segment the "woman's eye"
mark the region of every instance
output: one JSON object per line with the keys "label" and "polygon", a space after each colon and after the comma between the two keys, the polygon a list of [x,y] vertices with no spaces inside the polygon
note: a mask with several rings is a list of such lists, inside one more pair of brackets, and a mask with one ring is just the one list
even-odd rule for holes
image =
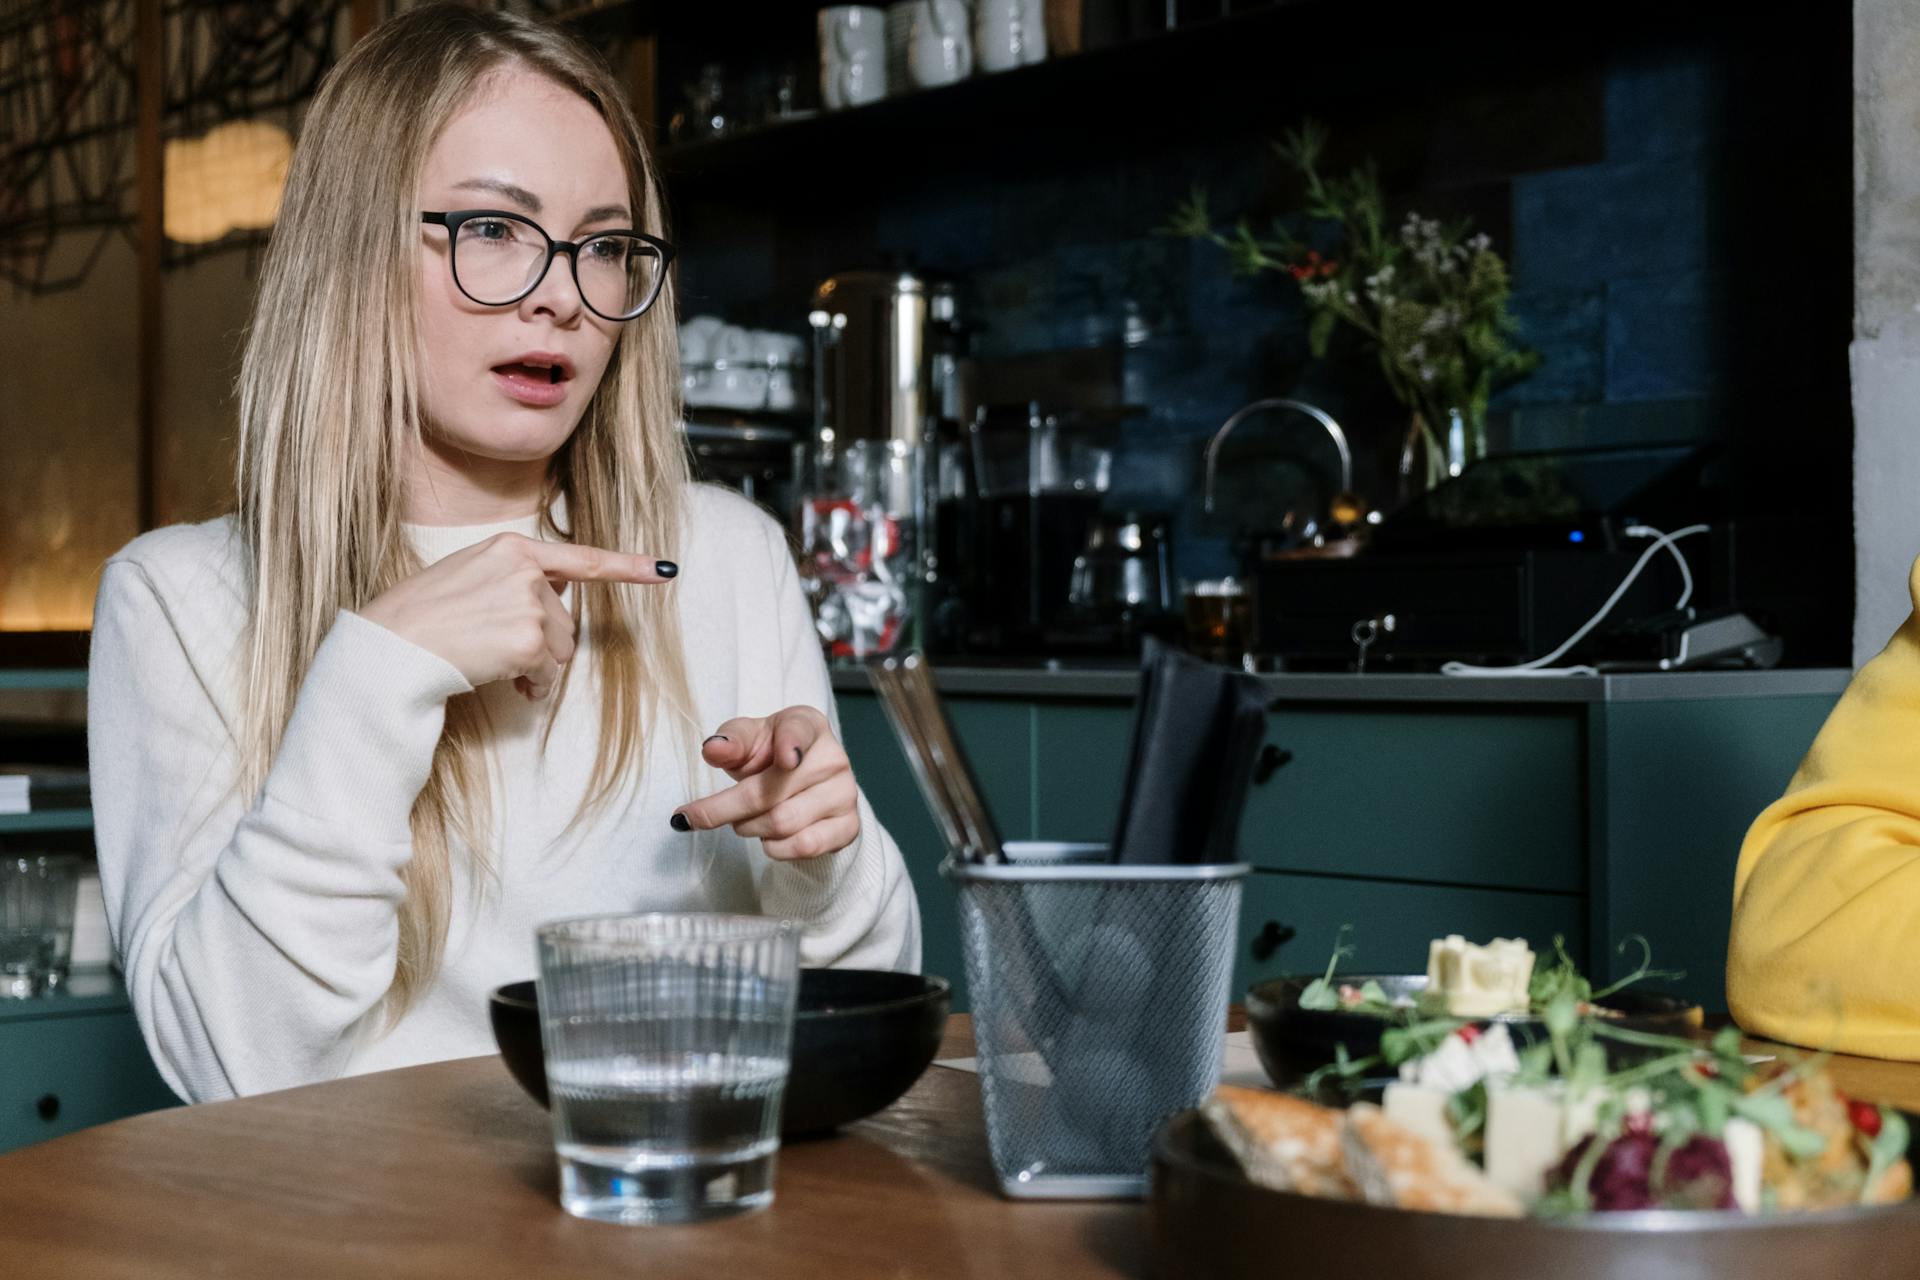
{"label": "woman's eye", "polygon": [[592,241],[589,245],[590,256],[596,261],[617,264],[625,259],[627,252],[626,244],[616,239],[599,239]]}
{"label": "woman's eye", "polygon": [[474,219],[465,223],[463,228],[471,238],[490,240],[508,240],[514,238],[514,230],[511,223],[498,219]]}

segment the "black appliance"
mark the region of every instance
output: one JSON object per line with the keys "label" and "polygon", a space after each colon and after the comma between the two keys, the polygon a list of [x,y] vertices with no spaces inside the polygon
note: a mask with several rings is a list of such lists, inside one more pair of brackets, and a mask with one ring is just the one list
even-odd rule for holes
{"label": "black appliance", "polygon": [[[1366,637],[1366,667],[1423,670],[1451,661],[1500,667],[1541,657],[1555,649],[1603,607],[1652,541],[1627,531],[1644,524],[1672,533],[1706,515],[1698,482],[1711,451],[1695,444],[1511,454],[1479,460],[1380,523],[1367,550],[1345,559],[1283,554],[1258,560],[1247,567],[1255,589],[1255,649],[1299,668],[1352,666]],[[1684,584],[1671,554],[1657,553],[1601,623],[1558,663],[1589,661],[1606,653],[1610,640],[1648,619],[1671,612]],[[1695,606],[1725,606],[1726,575],[1713,570],[1727,556],[1723,537],[1699,533],[1676,543],[1693,569]]]}
{"label": "black appliance", "polygon": [[[1102,513],[1118,424],[1137,409],[1053,407],[1029,403],[980,406],[962,437],[940,440],[934,523],[934,583],[924,646],[934,654],[1011,657],[1118,656],[1137,653],[1145,635],[1170,635],[1178,626],[1171,599],[1170,521],[1150,513],[1107,519]],[[1158,585],[1147,600],[1123,598],[1130,570]]]}

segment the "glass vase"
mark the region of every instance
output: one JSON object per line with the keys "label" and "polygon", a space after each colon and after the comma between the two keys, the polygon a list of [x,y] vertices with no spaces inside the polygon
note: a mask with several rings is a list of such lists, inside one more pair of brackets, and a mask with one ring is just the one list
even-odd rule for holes
{"label": "glass vase", "polygon": [[1439,430],[1429,423],[1426,413],[1419,409],[1412,411],[1398,466],[1400,496],[1404,502],[1460,474],[1470,464],[1487,453],[1486,416],[1451,407],[1444,412],[1444,424]]}

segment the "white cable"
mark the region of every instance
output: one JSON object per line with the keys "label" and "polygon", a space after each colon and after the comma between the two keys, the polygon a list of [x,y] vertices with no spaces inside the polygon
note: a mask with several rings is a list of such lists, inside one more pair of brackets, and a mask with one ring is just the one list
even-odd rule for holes
{"label": "white cable", "polygon": [[1514,666],[1490,667],[1454,662],[1442,664],[1441,674],[1458,675],[1554,676],[1598,674],[1596,668],[1585,664],[1556,667],[1550,666],[1576,645],[1605,618],[1630,588],[1652,558],[1663,549],[1670,551],[1679,563],[1683,579],[1683,592],[1675,608],[1684,608],[1693,593],[1693,579],[1684,556],[1674,544],[1681,538],[1708,531],[1707,524],[1694,524],[1669,534],[1645,525],[1629,526],[1624,532],[1631,537],[1650,536],[1654,538],[1604,604],[1564,642],[1547,655]]}
{"label": "white cable", "polygon": [[1677,539],[1697,530],[1704,529],[1706,526],[1693,526],[1683,529],[1668,537],[1655,528],[1644,524],[1626,527],[1625,534],[1635,537],[1654,537],[1662,540],[1675,560],[1682,578],[1683,590],[1674,607],[1676,611],[1686,608],[1693,592],[1694,582],[1687,560],[1674,544]]}

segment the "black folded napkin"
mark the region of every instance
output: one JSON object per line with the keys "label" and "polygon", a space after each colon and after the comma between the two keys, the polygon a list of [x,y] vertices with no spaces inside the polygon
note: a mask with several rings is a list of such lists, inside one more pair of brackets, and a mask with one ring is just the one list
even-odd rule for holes
{"label": "black folded napkin", "polygon": [[1112,842],[1113,860],[1124,864],[1229,863],[1238,862],[1238,834],[1253,765],[1265,735],[1267,695],[1256,676],[1202,661],[1149,638],[1143,655],[1142,674],[1116,831]]}

